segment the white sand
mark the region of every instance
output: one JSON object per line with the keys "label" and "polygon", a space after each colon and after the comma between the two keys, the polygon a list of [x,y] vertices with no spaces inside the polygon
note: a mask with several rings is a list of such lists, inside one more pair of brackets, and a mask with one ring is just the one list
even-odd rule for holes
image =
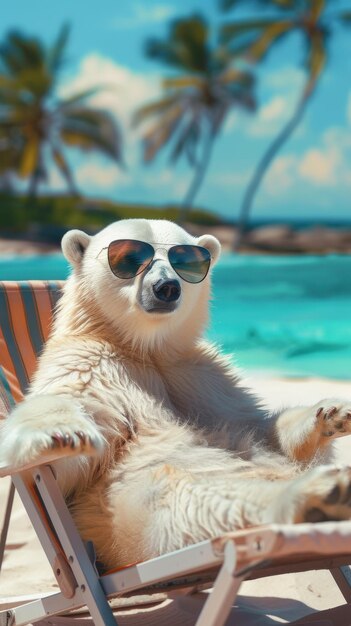
{"label": "white sand", "polygon": [[[294,617],[296,619],[315,610],[336,606],[343,603],[343,599],[328,571],[284,575],[257,581],[248,581],[242,587],[237,609],[232,613],[239,621],[240,626],[268,625],[285,623]],[[23,595],[34,592],[53,591],[58,589],[49,565],[23,508],[16,495],[14,511],[12,517],[8,548],[0,577],[0,603],[2,598],[14,595]],[[248,381],[250,385],[265,401],[272,409],[299,404],[312,404],[326,397],[351,398],[351,383],[330,380],[314,379],[289,380],[257,377]],[[196,613],[202,601],[201,597],[183,598],[171,602],[167,601],[162,607],[162,618],[158,623],[170,626],[193,624],[192,612]],[[350,436],[338,440],[337,447],[341,461],[348,463],[350,458],[351,442]],[[143,626],[152,617],[149,608],[147,613],[142,612],[122,619],[122,624],[137,625],[141,622],[137,615],[143,615]],[[9,483],[6,479],[0,479],[0,520],[2,520]]]}

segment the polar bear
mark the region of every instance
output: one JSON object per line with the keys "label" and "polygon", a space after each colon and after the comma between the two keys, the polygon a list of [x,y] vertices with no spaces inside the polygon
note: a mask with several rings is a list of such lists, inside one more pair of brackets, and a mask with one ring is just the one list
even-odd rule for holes
{"label": "polar bear", "polygon": [[69,446],[87,454],[56,462],[58,479],[84,540],[93,540],[99,560],[109,567],[118,567],[165,553],[228,531],[262,523],[315,521],[351,518],[351,469],[333,466],[330,443],[335,437],[351,433],[351,406],[337,401],[324,401],[312,407],[289,409],[278,415],[267,415],[260,403],[241,383],[230,361],[202,337],[208,318],[211,270],[220,255],[220,244],[211,234],[195,238],[174,223],[162,220],[131,219],[114,223],[92,237],[78,229],[67,232],[62,241],[63,252],[73,268],[61,298],[50,337],[39,360],[38,368],[26,399],[12,412],[2,431],[0,454],[3,462],[19,465],[34,461],[53,448]]}

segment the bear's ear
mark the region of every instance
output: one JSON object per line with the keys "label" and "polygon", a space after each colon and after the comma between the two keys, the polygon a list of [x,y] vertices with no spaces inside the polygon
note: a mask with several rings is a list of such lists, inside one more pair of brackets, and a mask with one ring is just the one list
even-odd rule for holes
{"label": "bear's ear", "polygon": [[197,244],[207,249],[208,249],[211,254],[212,259],[212,263],[215,264],[220,256],[221,250],[221,245],[219,241],[214,236],[206,234],[198,238]]}
{"label": "bear's ear", "polygon": [[73,266],[79,266],[82,260],[84,253],[90,242],[91,238],[89,235],[82,231],[78,230],[70,230],[63,236],[61,244],[62,250],[65,257]]}

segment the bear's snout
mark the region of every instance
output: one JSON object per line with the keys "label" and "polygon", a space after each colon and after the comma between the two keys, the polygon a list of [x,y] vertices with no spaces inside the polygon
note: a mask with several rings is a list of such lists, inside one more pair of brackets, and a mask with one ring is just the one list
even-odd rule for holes
{"label": "bear's snout", "polygon": [[157,299],[163,302],[174,302],[178,300],[181,294],[181,287],[179,281],[175,279],[160,279],[157,283],[153,285],[153,292]]}

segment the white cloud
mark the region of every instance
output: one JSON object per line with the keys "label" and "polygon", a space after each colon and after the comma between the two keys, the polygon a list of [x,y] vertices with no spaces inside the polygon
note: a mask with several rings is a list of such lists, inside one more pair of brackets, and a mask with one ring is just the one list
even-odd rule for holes
{"label": "white cloud", "polygon": [[118,165],[108,164],[95,160],[88,160],[75,170],[75,177],[79,186],[88,189],[99,187],[106,189],[112,188],[118,185],[119,187],[126,186],[130,183],[130,175],[118,168]]}
{"label": "white cloud", "polygon": [[349,150],[351,147],[351,134],[349,130],[345,128],[341,127],[331,127],[325,131],[323,135],[323,141],[326,145],[331,146],[339,146],[342,151]]}
{"label": "white cloud", "polygon": [[151,172],[146,169],[132,170],[126,171],[119,169],[117,165],[106,163],[104,159],[98,157],[89,159],[75,169],[75,179],[78,185],[81,189],[90,191],[99,189],[108,191],[115,188],[122,189],[131,188],[135,187],[137,182],[138,190],[143,189],[147,192],[154,190],[156,196],[160,193],[167,192],[168,197],[174,197],[177,201],[181,201],[187,190],[190,183],[190,177],[194,174],[191,172],[187,178],[168,168],[164,168],[156,172]]}
{"label": "white cloud", "polygon": [[281,117],[284,116],[284,112],[286,107],[286,102],[284,98],[280,96],[276,96],[264,106],[261,108],[260,113],[261,120],[268,122],[275,121]]}
{"label": "white cloud", "polygon": [[132,113],[142,104],[157,98],[161,95],[161,88],[159,78],[154,74],[137,73],[128,68],[117,63],[111,59],[96,53],[92,53],[81,60],[76,75],[66,81],[62,86],[59,93],[62,98],[96,86],[100,90],[88,100],[93,106],[105,108],[115,114],[122,124],[129,125]]}
{"label": "white cloud", "polygon": [[170,194],[174,194],[179,201],[184,197],[190,183],[191,178],[194,174],[192,169],[188,177],[184,178],[184,175],[176,174],[175,170],[167,167],[156,173],[147,173],[141,174],[138,178],[139,184],[148,189],[164,189],[168,190]]}
{"label": "white cloud", "polygon": [[[282,126],[292,117],[296,104],[304,82],[304,71],[288,66],[278,71],[267,73],[263,72],[260,78],[260,87],[259,91],[262,95],[257,99],[262,103],[260,107],[253,117],[250,118],[245,126],[246,133],[252,137],[274,137]],[[298,129],[299,134],[303,133],[303,128],[301,124]]]}
{"label": "white cloud", "polygon": [[175,16],[176,11],[174,6],[166,4],[159,4],[152,6],[147,6],[144,4],[139,3],[132,6],[132,13],[129,17],[118,18],[112,21],[112,25],[114,29],[131,29],[138,28],[147,24],[152,24],[161,22],[165,22]]}
{"label": "white cloud", "polygon": [[350,173],[351,155],[351,134],[347,129],[340,127],[331,127],[324,132],[320,146],[306,151],[300,159],[299,168],[299,174],[311,184],[315,185],[334,188],[345,185],[350,187],[351,181]]}
{"label": "white cloud", "polygon": [[294,186],[306,184],[313,188],[322,188],[334,191],[338,188],[351,186],[350,164],[351,160],[351,135],[341,128],[331,127],[323,134],[320,145],[307,150],[301,155],[291,154],[279,157],[274,161],[264,180],[264,188],[267,193],[273,196],[277,196],[285,193]]}
{"label": "white cloud", "polygon": [[322,149],[312,149],[307,151],[301,160],[299,164],[298,170],[302,178],[304,178],[310,182],[325,186],[335,185],[337,181],[340,166],[340,162],[342,158],[338,147],[328,146]]}
{"label": "white cloud", "polygon": [[155,190],[155,198],[164,195],[175,200],[180,201],[186,192],[194,171],[185,176],[180,174],[173,168],[166,167],[151,171],[140,166],[140,147],[141,131],[145,132],[146,124],[142,128],[133,128],[131,123],[134,112],[143,104],[154,101],[162,96],[161,86],[158,75],[137,73],[115,62],[111,59],[95,53],[83,58],[75,75],[62,85],[59,96],[65,97],[96,86],[101,86],[101,90],[90,98],[89,102],[92,106],[105,109],[111,112],[122,127],[125,150],[126,172],[116,165],[100,157],[88,156],[83,163],[75,168],[75,177],[79,187],[91,190],[98,189],[110,190],[115,187],[125,189],[144,189],[147,197],[151,190]]}
{"label": "white cloud", "polygon": [[305,82],[306,78],[305,72],[301,69],[291,66],[287,66],[275,71],[265,74],[264,79],[268,87],[279,91],[288,89],[290,93],[293,91],[298,93],[302,88]]}
{"label": "white cloud", "polygon": [[67,184],[59,170],[55,167],[53,166],[49,169],[48,174],[48,179],[47,184],[50,189],[54,189],[56,191],[67,190]]}
{"label": "white cloud", "polygon": [[268,136],[276,134],[278,130],[289,117],[291,117],[293,110],[291,100],[286,97],[273,95],[273,97],[262,106],[252,120],[249,122],[247,130],[249,135],[257,137],[260,136]]}
{"label": "white cloud", "polygon": [[[96,87],[100,89],[88,101],[89,105],[109,111],[114,116],[122,131],[125,161],[129,169],[135,169],[136,165],[140,159],[140,147],[141,129],[133,127],[132,120],[134,112],[143,104],[156,100],[161,96],[161,88],[159,78],[154,74],[141,74],[117,63],[112,60],[97,53],[93,53],[83,58],[78,67],[77,73],[62,85],[59,93],[60,97],[66,97]],[[132,178],[130,178],[130,184],[132,184]]]}

